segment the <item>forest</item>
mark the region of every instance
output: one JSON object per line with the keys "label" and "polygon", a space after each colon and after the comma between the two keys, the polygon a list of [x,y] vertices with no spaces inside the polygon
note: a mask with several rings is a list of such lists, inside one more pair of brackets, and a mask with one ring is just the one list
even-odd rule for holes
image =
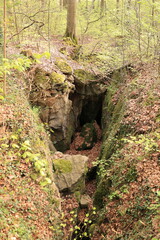
{"label": "forest", "polygon": [[0,181],[0,240],[156,240],[160,239],[160,188],[160,35],[160,1],[155,0],[24,0],[1,0],[0,5]]}

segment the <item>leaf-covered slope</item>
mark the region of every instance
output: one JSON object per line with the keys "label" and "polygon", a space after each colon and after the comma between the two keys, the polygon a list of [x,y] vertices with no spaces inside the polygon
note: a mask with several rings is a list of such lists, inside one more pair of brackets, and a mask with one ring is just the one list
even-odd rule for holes
{"label": "leaf-covered slope", "polygon": [[59,217],[59,209],[60,203],[59,194],[54,182],[52,171],[51,157],[47,142],[48,138],[43,128],[42,124],[39,120],[36,113],[37,109],[31,109],[24,93],[25,85],[20,76],[15,75],[15,77],[9,78],[7,86],[7,96],[5,100],[0,102],[0,187],[0,240],[10,239],[14,240],[23,239],[60,239],[58,231],[54,230]]}
{"label": "leaf-covered slope", "polygon": [[[112,91],[110,102],[112,106],[110,119],[112,124],[111,129],[116,129],[118,117],[114,117],[116,107],[126,88],[127,90],[124,115],[114,136],[108,134],[104,143],[103,148],[102,157],[108,156],[107,160],[103,158],[99,160],[99,177],[100,181],[95,196],[95,204],[102,209],[99,213],[100,216],[98,220],[99,229],[93,238],[94,240],[99,239],[114,240],[118,239],[125,240],[138,240],[142,239],[151,240],[158,240],[160,236],[159,233],[159,225],[160,221],[159,214],[159,200],[160,194],[159,190],[160,182],[160,168],[159,164],[160,154],[160,130],[159,126],[160,106],[160,95],[158,69],[157,64],[148,64],[136,69],[134,76],[128,76],[127,81],[123,84],[114,92],[112,87],[109,91]],[[114,147],[113,154],[108,155],[106,151],[106,145],[109,141]],[[99,235],[98,231],[102,232]]]}

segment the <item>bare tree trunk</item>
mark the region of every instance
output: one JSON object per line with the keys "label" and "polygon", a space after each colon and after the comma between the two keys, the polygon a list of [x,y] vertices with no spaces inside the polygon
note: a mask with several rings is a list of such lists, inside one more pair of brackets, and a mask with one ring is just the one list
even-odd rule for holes
{"label": "bare tree trunk", "polygon": [[155,8],[154,3],[155,5],[155,0],[152,0],[152,5],[153,3],[152,10],[152,27],[156,26],[155,25]]}
{"label": "bare tree trunk", "polygon": [[[4,0],[3,13],[4,11],[4,36],[3,51],[3,57],[6,58],[6,0]],[[3,94],[5,98],[6,95],[6,72],[4,72],[3,87]]]}
{"label": "bare tree trunk", "polygon": [[141,52],[142,54],[141,49],[141,2],[140,2],[137,0],[135,0],[135,7],[137,22],[137,27],[138,41],[138,47],[140,59],[140,61],[142,56]]}
{"label": "bare tree trunk", "polygon": [[63,0],[59,0],[60,9],[64,8],[63,7]]}
{"label": "bare tree trunk", "polygon": [[101,10],[101,14],[105,11],[106,5],[106,1],[105,0],[101,0],[100,4]]}
{"label": "bare tree trunk", "polygon": [[41,8],[43,9],[45,6],[45,0],[41,0]]}
{"label": "bare tree trunk", "polygon": [[50,2],[51,4],[50,0],[48,0],[48,45],[49,53],[51,49],[50,48]]}
{"label": "bare tree trunk", "polygon": [[88,11],[88,0],[86,0],[86,8]]}
{"label": "bare tree trunk", "polygon": [[91,8],[94,9],[96,7],[94,6],[95,0],[92,0],[92,4]]}
{"label": "bare tree trunk", "polygon": [[116,4],[117,14],[119,13],[120,7],[120,0],[116,0]]}
{"label": "bare tree trunk", "polygon": [[77,42],[76,33],[76,16],[77,4],[77,0],[68,0],[68,4],[67,17],[67,26],[65,36],[70,38],[74,41]]}
{"label": "bare tree trunk", "polygon": [[18,44],[20,44],[20,37],[18,33],[19,33],[18,24],[16,11],[15,6],[15,0],[12,0],[13,6],[14,18],[16,31]]}

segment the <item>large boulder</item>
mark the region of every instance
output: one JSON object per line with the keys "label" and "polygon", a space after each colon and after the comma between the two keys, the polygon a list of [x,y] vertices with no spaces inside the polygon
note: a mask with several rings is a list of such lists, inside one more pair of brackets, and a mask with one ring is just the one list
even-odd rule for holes
{"label": "large boulder", "polygon": [[76,192],[78,191],[82,193],[84,191],[85,187],[85,178],[87,171],[87,165],[88,157],[80,155],[72,155],[64,154],[57,152],[54,155],[53,164],[55,171],[54,176],[55,174],[55,180],[56,184],[61,192],[65,191],[70,192]]}

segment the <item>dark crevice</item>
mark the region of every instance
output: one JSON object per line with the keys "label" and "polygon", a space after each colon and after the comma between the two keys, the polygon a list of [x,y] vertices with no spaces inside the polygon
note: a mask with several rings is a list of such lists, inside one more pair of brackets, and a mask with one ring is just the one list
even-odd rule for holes
{"label": "dark crevice", "polygon": [[90,123],[95,120],[99,124],[97,125],[101,126],[102,110],[103,96],[98,96],[94,97],[93,97],[90,99],[84,100],[83,103],[82,109],[81,113],[79,117],[80,126],[82,126],[86,123]]}
{"label": "dark crevice", "polygon": [[90,168],[88,172],[87,173],[86,178],[86,182],[92,181],[92,180],[96,179],[97,175],[97,166]]}

